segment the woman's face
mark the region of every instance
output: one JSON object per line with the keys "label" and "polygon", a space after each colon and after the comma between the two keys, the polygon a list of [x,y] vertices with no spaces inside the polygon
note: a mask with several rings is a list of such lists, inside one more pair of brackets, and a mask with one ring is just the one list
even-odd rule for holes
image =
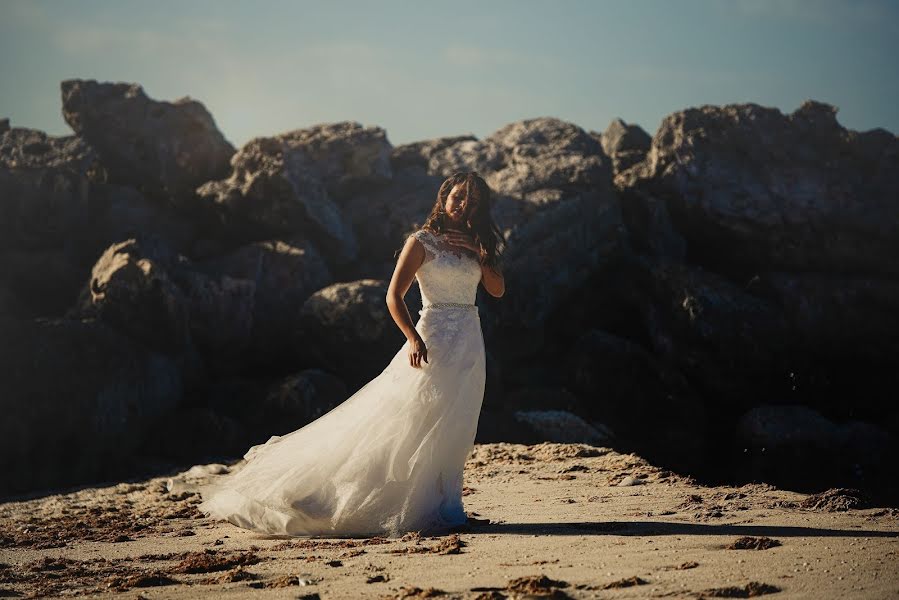
{"label": "woman's face", "polygon": [[451,222],[459,227],[465,224],[469,216],[473,211],[477,203],[477,198],[474,192],[467,198],[464,184],[458,184],[453,187],[448,196],[445,206],[446,213]]}

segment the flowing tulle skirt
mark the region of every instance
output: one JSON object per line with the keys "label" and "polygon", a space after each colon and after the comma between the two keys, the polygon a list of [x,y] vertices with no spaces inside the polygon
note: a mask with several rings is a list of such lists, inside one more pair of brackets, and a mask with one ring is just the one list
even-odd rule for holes
{"label": "flowing tulle skirt", "polygon": [[242,467],[198,488],[203,500],[198,509],[210,516],[225,519],[241,527],[273,535],[346,537],[378,535],[395,538],[408,531],[433,531],[467,522],[462,503],[462,479],[465,460],[473,446],[485,385],[485,351],[478,311],[449,308],[424,309],[416,326],[427,346],[429,362],[416,369],[409,365],[407,340],[384,370],[341,404],[304,427],[248,449]]}

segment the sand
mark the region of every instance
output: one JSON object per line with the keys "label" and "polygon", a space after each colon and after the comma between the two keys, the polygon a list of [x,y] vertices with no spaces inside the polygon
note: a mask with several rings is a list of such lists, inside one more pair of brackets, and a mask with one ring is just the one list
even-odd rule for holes
{"label": "sand", "polygon": [[196,510],[197,496],[178,489],[191,473],[92,488],[0,505],[0,597],[90,596],[140,598],[686,598],[709,597],[834,598],[899,598],[899,509],[863,507],[848,490],[812,497],[763,484],[709,487],[651,465],[638,456],[583,444],[535,444],[477,444],[466,462],[464,498],[471,524],[437,537],[411,532],[402,539],[288,539],[263,535],[204,517]]}

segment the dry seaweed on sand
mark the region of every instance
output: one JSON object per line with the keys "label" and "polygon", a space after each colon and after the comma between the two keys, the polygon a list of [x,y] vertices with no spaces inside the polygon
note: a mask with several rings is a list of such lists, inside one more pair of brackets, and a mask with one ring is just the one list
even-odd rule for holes
{"label": "dry seaweed on sand", "polygon": [[767,537],[759,537],[745,536],[739,538],[724,548],[729,549],[746,549],[763,550],[783,545],[779,540],[778,540]]}
{"label": "dry seaweed on sand", "polygon": [[752,581],[741,587],[736,586],[732,586],[717,588],[711,588],[700,592],[699,597],[746,598],[755,597],[780,592],[781,589],[773,585]]}
{"label": "dry seaweed on sand", "polygon": [[414,586],[402,586],[397,593],[393,595],[381,596],[382,600],[401,600],[436,597],[445,595],[446,591],[431,587],[425,589]]}
{"label": "dry seaweed on sand", "polygon": [[630,587],[647,584],[647,581],[637,576],[634,576],[614,581],[602,586],[602,589],[616,589]]}
{"label": "dry seaweed on sand", "polygon": [[212,549],[206,549],[202,552],[193,552],[189,554],[177,565],[171,571],[178,573],[202,573],[227,570],[237,566],[251,565],[260,562],[261,558],[253,552],[247,552],[236,554],[230,554],[222,553]]}
{"label": "dry seaweed on sand", "polygon": [[453,534],[439,539],[439,543],[432,545],[428,545],[422,544],[420,535],[410,535],[408,534],[401,539],[404,540],[413,541],[413,544],[388,550],[387,552],[393,554],[409,554],[422,553],[445,554],[456,554],[461,553],[461,549],[466,545],[460,538],[458,534]]}

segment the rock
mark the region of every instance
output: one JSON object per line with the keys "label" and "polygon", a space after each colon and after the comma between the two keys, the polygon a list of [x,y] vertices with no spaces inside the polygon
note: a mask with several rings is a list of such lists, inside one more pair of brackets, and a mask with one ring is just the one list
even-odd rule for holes
{"label": "rock", "polygon": [[271,386],[263,404],[264,409],[270,421],[278,420],[274,433],[281,434],[293,431],[317,419],[337,406],[349,397],[345,384],[335,376],[319,369],[308,369],[287,377]]}
{"label": "rock", "polygon": [[31,250],[57,248],[69,251],[81,247],[90,236],[90,226],[89,182],[86,177],[66,167],[56,168],[0,169],[0,249],[12,249]]}
{"label": "rock", "polygon": [[[884,406],[889,405],[899,384],[899,313],[895,308],[899,303],[899,282],[889,279],[860,276],[841,276],[822,273],[798,273],[770,272],[754,276],[747,285],[747,290],[780,306],[795,332],[799,349],[791,362],[790,378],[793,401],[819,408],[838,418],[880,419]],[[854,397],[852,404],[845,401],[846,397]]]}
{"label": "rock", "polygon": [[0,252],[0,286],[5,287],[11,300],[17,307],[17,314],[26,318],[61,315],[77,301],[80,289],[84,284],[85,277],[81,269],[86,267],[63,249],[35,249],[31,250],[12,249]]}
{"label": "rock", "polygon": [[620,172],[643,160],[651,146],[652,137],[638,125],[629,125],[620,118],[612,120],[604,132],[600,135],[599,139],[604,151],[612,160],[612,167],[615,174]]}
{"label": "rock", "polygon": [[75,303],[80,288],[97,258],[110,244],[126,240],[130,237],[164,236],[175,246],[182,247],[194,236],[191,227],[175,218],[165,207],[150,203],[139,193],[129,188],[103,183],[106,175],[94,150],[77,136],[51,137],[39,131],[13,128],[0,139],[0,264],[0,277],[32,315],[61,315]]}
{"label": "rock", "polygon": [[895,199],[899,194],[899,138],[881,128],[861,133],[842,128],[835,119],[836,107],[809,100],[790,115],[752,103],[695,107],[666,116],[654,137],[646,160],[617,175],[616,184],[665,201],[675,227],[688,243],[688,259],[721,273],[746,273],[754,270],[821,271],[848,274],[875,273],[896,275],[899,271],[896,261],[889,259],[899,251],[899,222],[895,218]]}
{"label": "rock", "polygon": [[16,127],[5,131],[0,139],[0,169],[58,169],[82,176],[92,181],[103,183],[106,178],[106,173],[98,154],[83,138],[76,136],[49,136],[44,131]]}
{"label": "rock", "polygon": [[0,493],[32,491],[52,487],[128,476],[126,469],[129,458],[152,429],[154,422],[178,406],[182,395],[182,379],[175,362],[166,356],[145,350],[101,322],[87,319],[83,321],[63,320],[14,321],[2,315],[0,323],[0,408],[4,416],[0,421],[0,453],[3,457],[4,476],[0,488]]}
{"label": "rock", "polygon": [[559,410],[531,410],[529,411],[515,411],[514,416],[516,420],[525,422],[541,436],[541,441],[561,443],[583,443],[600,446],[609,446],[613,437],[611,431],[601,425],[597,426],[589,423],[574,414]]}
{"label": "rock", "polygon": [[661,260],[633,267],[634,300],[643,316],[644,329],[649,333],[653,354],[668,361],[689,379],[700,394],[726,400],[731,409],[743,408],[756,404],[760,396],[790,393],[789,375],[796,350],[796,332],[777,305],[747,292],[744,288],[720,276],[703,269]]}
{"label": "rock", "polygon": [[644,480],[636,478],[632,476],[626,476],[619,482],[616,485],[620,487],[626,487],[640,485],[646,484]]}
{"label": "rock", "polygon": [[517,419],[513,410],[482,410],[478,422],[475,443],[480,444],[499,442],[504,442],[520,444],[536,444],[544,440],[543,436],[526,421]]}
{"label": "rock", "polygon": [[572,411],[587,420],[606,424],[616,434],[616,446],[636,451],[656,463],[687,470],[701,462],[706,451],[705,445],[707,418],[701,399],[677,370],[653,357],[649,352],[631,341],[597,330],[587,332],[576,341],[565,360],[565,379],[580,399]]}
{"label": "rock", "polygon": [[352,121],[332,122],[292,131],[279,136],[290,148],[302,148],[325,185],[329,196],[338,202],[359,192],[387,184],[392,178],[391,158],[393,149],[387,138],[386,131],[379,127],[363,127],[360,123]]}
{"label": "rock", "polygon": [[175,353],[190,345],[190,333],[188,305],[185,296],[169,277],[163,265],[168,257],[150,244],[141,244],[136,240],[132,239],[110,246],[93,267],[90,278],[83,291],[78,310],[81,316],[95,316],[150,348],[162,352]]}
{"label": "rock", "polygon": [[554,118],[537,118],[510,123],[490,135],[484,142],[488,145],[494,145],[503,150],[503,164],[491,174],[488,182],[499,194],[520,198],[529,193],[549,188],[558,189],[574,188],[585,189],[595,188],[604,191],[611,187],[611,165],[600,144],[584,130],[576,125]]}
{"label": "rock", "polygon": [[783,307],[787,318],[796,326],[805,350],[819,357],[848,359],[853,355],[870,365],[879,363],[896,364],[892,357],[899,355],[899,313],[895,309],[899,304],[899,280],[838,276],[819,273],[798,273],[771,272],[762,273],[750,280],[746,289]]}
{"label": "rock", "polygon": [[579,404],[579,400],[575,394],[563,387],[535,384],[529,387],[520,388],[506,393],[503,399],[503,406],[509,409],[525,411],[532,410],[550,410],[570,412],[574,412]]}
{"label": "rock", "polygon": [[206,407],[181,407],[162,418],[154,427],[155,434],[149,436],[140,449],[140,454],[174,461],[191,462],[231,456],[239,456],[252,442],[245,424],[229,416],[217,413]]}
{"label": "rock", "polygon": [[94,80],[69,79],[61,83],[63,117],[76,133],[90,143],[100,155],[109,175],[110,182],[134,186],[151,198],[169,200],[184,208],[192,208],[196,205],[194,191],[202,183],[225,176],[235,149],[218,130],[212,116],[201,103],[186,96],[173,102],[156,101],[148,97],[140,85],[123,83],[99,83]]}
{"label": "rock", "polygon": [[737,442],[745,447],[742,467],[751,475],[779,485],[789,485],[797,489],[810,489],[847,482],[866,489],[894,487],[882,481],[889,478],[893,468],[891,455],[895,454],[893,442],[888,432],[873,424],[856,421],[837,424],[812,408],[798,405],[763,405],[750,409],[739,420],[736,428]]}
{"label": "rock", "polygon": [[[267,370],[291,369],[295,367],[293,348],[302,341],[297,337],[303,303],[314,293],[332,282],[330,271],[319,253],[310,243],[299,240],[288,241],[270,240],[246,245],[220,257],[194,264],[197,273],[183,276],[183,284],[189,298],[192,329],[198,341],[207,352],[213,352],[240,360],[244,370],[256,368]],[[224,342],[231,346],[222,353],[218,352]],[[227,359],[222,366],[229,364]]]}
{"label": "rock", "polygon": [[336,374],[347,383],[348,390],[352,393],[383,370],[386,365],[406,340],[395,324],[386,304],[387,282],[382,280],[365,279],[352,282],[336,283],[317,291],[308,298],[302,308],[303,331],[305,335],[303,352],[310,357],[309,362],[321,366],[326,370]]}
{"label": "rock", "polygon": [[349,395],[345,384],[337,377],[319,369],[306,369],[286,377],[264,380],[253,380],[233,378],[213,383],[205,393],[206,402],[210,408],[239,422],[246,428],[251,444],[265,441],[271,435],[283,435],[298,429],[320,417],[346,400]]}
{"label": "rock", "polygon": [[390,279],[395,268],[398,256],[407,236],[423,224],[435,203],[442,179],[428,174],[417,166],[394,170],[394,177],[387,186],[371,187],[343,201],[341,208],[352,224],[360,248],[359,259],[342,271],[339,279],[348,280],[367,278]]}
{"label": "rock", "polygon": [[449,136],[415,142],[394,147],[391,153],[390,160],[393,172],[409,167],[414,167],[427,170],[432,156],[448,147],[454,146],[462,142],[478,142],[477,138],[471,134],[461,136]]}
{"label": "rock", "polygon": [[[313,242],[336,267],[351,262],[357,257],[358,248],[354,233],[338,206],[333,201],[320,168],[329,164],[321,148],[309,145],[319,132],[299,130],[273,137],[255,138],[244,145],[231,161],[233,171],[227,179],[207,182],[197,189],[197,193],[220,212],[226,227],[237,232],[230,235],[249,240],[262,237],[300,236]],[[378,172],[371,165],[358,167],[344,181],[332,173],[332,188],[348,188]],[[339,149],[347,146],[335,143]]]}

